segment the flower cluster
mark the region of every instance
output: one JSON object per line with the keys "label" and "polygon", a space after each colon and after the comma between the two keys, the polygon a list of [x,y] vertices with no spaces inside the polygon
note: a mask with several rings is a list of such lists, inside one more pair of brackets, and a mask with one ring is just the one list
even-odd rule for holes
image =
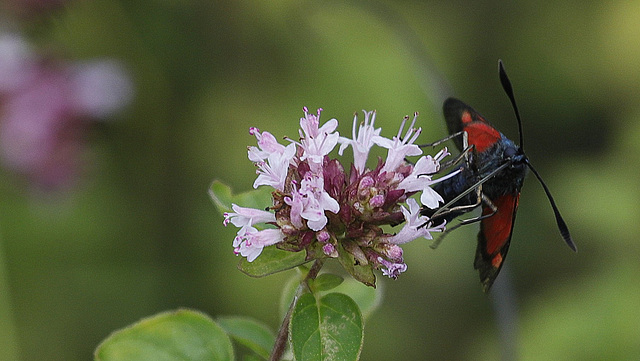
{"label": "flower cluster", "polygon": [[[405,133],[403,131],[409,119],[405,117],[396,136],[391,139],[380,136],[381,128],[375,128],[376,112],[365,112],[362,124],[354,115],[352,138],[342,137],[336,130],[339,122],[334,118],[320,125],[321,108],[314,115],[304,108],[304,116],[300,120],[299,140],[287,139],[288,145],[280,144],[271,133],[253,128],[249,132],[257,138],[257,145],[248,148],[248,158],[256,164],[258,176],[253,187],[272,186],[273,204],[268,211],[232,205],[233,212],[225,213],[224,225],[231,223],[240,228],[233,242],[235,253],[246,257],[250,263],[260,255],[264,247],[274,245],[281,249],[292,251],[307,251],[307,260],[323,257],[337,258],[345,255],[356,264],[382,270],[383,274],[395,278],[407,269],[400,245],[418,238],[432,239],[431,232],[443,231],[445,224],[431,225],[426,216],[421,214],[421,207],[412,195],[420,193],[419,199],[423,206],[434,209],[444,200],[430,187],[435,181],[430,177],[439,170],[441,160],[449,154],[445,148],[434,156],[424,155],[422,149],[414,143],[421,132],[421,128],[414,128],[417,112]],[[338,144],[340,157],[350,145],[355,159],[347,172],[339,160],[328,156]],[[374,145],[388,149],[386,160],[379,159],[373,169],[366,168],[370,150]],[[390,227],[404,223],[403,227],[396,233],[389,233]],[[276,227],[257,229],[257,224],[269,224]],[[415,163],[408,163],[405,158],[420,156]]]}
{"label": "flower cluster", "polygon": [[133,86],[122,65],[115,60],[101,60],[86,62],[71,62],[39,56],[29,43],[19,34],[0,33],[0,160],[7,167],[24,176],[34,185],[48,190],[66,187],[73,183],[83,152],[90,124],[87,120],[104,119],[128,104],[132,98]]}

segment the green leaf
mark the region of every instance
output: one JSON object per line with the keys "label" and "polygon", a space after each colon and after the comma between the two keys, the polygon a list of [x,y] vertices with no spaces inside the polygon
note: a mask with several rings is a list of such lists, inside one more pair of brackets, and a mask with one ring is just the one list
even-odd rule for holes
{"label": "green leaf", "polygon": [[294,310],[290,324],[290,335],[292,350],[296,360],[341,360],[345,361],[358,360],[362,346],[363,336],[363,322],[360,311],[356,303],[346,295],[337,293],[329,293],[317,301],[313,294],[306,293],[300,297]]}
{"label": "green leaf", "polygon": [[332,289],[340,285],[344,280],[343,278],[337,275],[327,273],[323,273],[316,278],[312,283],[312,289],[314,292],[327,291]]}
{"label": "green leaf", "polygon": [[217,180],[210,185],[209,194],[220,213],[228,212],[232,210],[230,206],[234,203],[240,206],[252,208],[263,209],[272,205],[272,201],[271,190],[267,187],[261,187],[257,189],[237,194],[234,194],[229,186]]}
{"label": "green leaf", "polygon": [[358,305],[364,318],[366,319],[381,305],[384,288],[384,283],[380,283],[377,288],[369,287],[352,278],[348,278],[341,284],[337,287],[333,289],[334,292],[346,294],[354,300]]}
{"label": "green leaf", "polygon": [[113,333],[98,346],[94,355],[96,361],[193,361],[234,360],[233,348],[229,338],[222,328],[207,316],[197,311],[184,310],[163,313],[144,319],[128,327]]}
{"label": "green leaf", "polygon": [[[384,283],[379,284],[377,288],[369,287],[352,278],[346,278],[340,285],[332,289],[333,292],[346,294],[356,302],[365,320],[381,305],[384,292]],[[297,288],[302,280],[303,276],[298,273],[286,281],[282,290],[279,309],[280,311],[280,318],[284,317],[293,299]],[[324,274],[317,277],[321,278]]]}
{"label": "green leaf", "polygon": [[255,320],[245,317],[238,317],[230,316],[226,317],[217,318],[216,321],[231,337],[239,343],[245,346],[263,358],[268,359],[275,341],[275,336],[271,329],[265,325]]}
{"label": "green leaf", "polygon": [[294,268],[307,262],[305,252],[293,252],[281,250],[272,245],[264,248],[261,254],[252,262],[248,262],[244,257],[239,263],[238,268],[244,273],[253,277],[262,277],[286,270]]}

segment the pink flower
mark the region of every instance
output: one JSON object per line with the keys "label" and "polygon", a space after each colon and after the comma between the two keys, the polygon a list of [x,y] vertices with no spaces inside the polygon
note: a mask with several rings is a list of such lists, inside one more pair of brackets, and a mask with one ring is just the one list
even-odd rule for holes
{"label": "pink flower", "polygon": [[73,96],[67,79],[64,74],[54,69],[43,68],[39,72],[38,76],[30,81],[29,84],[4,95],[0,124],[0,148],[2,159],[6,166],[26,176],[40,186],[49,189],[55,189],[70,185],[76,176],[79,156],[85,145],[83,134],[84,127],[68,100]]}
{"label": "pink flower", "polygon": [[239,206],[235,204],[232,204],[232,208],[235,212],[227,212],[223,214],[225,219],[223,223],[226,227],[230,221],[234,226],[239,227],[250,226],[254,224],[263,223],[275,222],[276,220],[274,214],[270,212],[258,209],[248,208]]}
{"label": "pink flower", "polygon": [[247,258],[247,261],[252,262],[260,255],[264,247],[276,244],[284,240],[284,234],[278,229],[266,229],[258,231],[255,227],[247,227],[243,233],[239,232],[235,239],[233,244],[235,253]]}
{"label": "pink flower", "polygon": [[332,258],[336,258],[339,256],[338,252],[336,248],[333,244],[328,243],[322,246],[323,253],[327,256]]}
{"label": "pink flower", "polygon": [[319,231],[324,228],[327,222],[327,218],[324,212],[329,211],[333,213],[338,213],[340,207],[337,201],[330,196],[324,189],[324,182],[323,178],[309,172],[302,181],[300,191],[303,201],[303,208],[301,211],[300,216],[308,221],[307,224],[312,230]]}
{"label": "pink flower", "polygon": [[95,119],[104,119],[118,111],[130,103],[133,98],[134,89],[129,75],[121,63],[112,59],[101,59],[99,60],[89,61],[72,64],[69,69],[72,89],[74,96],[69,101],[73,102],[73,107],[80,113]]}
{"label": "pink flower", "polygon": [[378,257],[378,262],[383,266],[382,271],[383,275],[387,276],[395,280],[399,275],[407,270],[407,266],[404,262],[395,263],[388,261],[381,257]]}
{"label": "pink flower", "polygon": [[275,137],[271,133],[267,132],[260,132],[256,127],[250,127],[250,134],[255,136],[257,140],[258,147],[252,146],[248,148],[248,155],[249,159],[253,162],[258,162],[263,161],[268,158],[272,154],[285,154],[285,146],[278,143]]}
{"label": "pink flower", "polygon": [[280,230],[274,229],[267,229],[259,231],[253,226],[254,224],[275,222],[276,219],[273,213],[257,209],[241,207],[233,203],[232,208],[235,212],[228,212],[224,214],[225,219],[223,223],[225,226],[231,223],[235,226],[240,228],[234,240],[233,244],[235,253],[247,257],[248,262],[251,262],[260,255],[264,247],[270,245],[277,243],[283,240],[284,236]]}
{"label": "pink flower", "polygon": [[264,185],[270,186],[278,190],[284,190],[286,178],[289,170],[290,161],[292,160],[295,155],[295,146],[291,146],[285,148],[283,153],[274,152],[267,155],[267,161],[260,161],[255,163],[258,168],[256,172],[258,176],[254,183],[254,188]]}
{"label": "pink flower", "polygon": [[440,232],[444,230],[444,224],[430,228],[425,226],[428,221],[428,217],[420,215],[420,208],[418,204],[414,199],[411,198],[407,200],[408,209],[402,206],[402,211],[405,220],[405,224],[400,232],[390,238],[388,242],[395,244],[403,244],[414,240],[421,237],[428,239],[432,239],[431,232]]}
{"label": "pink flower", "polygon": [[82,154],[86,146],[87,131],[90,123],[85,121],[112,114],[127,104],[132,94],[132,87],[120,65],[114,61],[102,61],[79,63],[68,63],[39,58],[19,35],[0,34],[0,158],[7,167],[24,176],[35,185],[47,189],[58,189],[72,185],[81,167]]}
{"label": "pink flower", "polygon": [[413,144],[421,132],[421,128],[415,129],[414,127],[418,114],[419,113],[415,113],[411,124],[404,137],[401,135],[405,124],[408,119],[407,117],[404,118],[397,135],[391,140],[384,138],[378,140],[377,144],[385,148],[389,149],[385,164],[382,170],[388,172],[393,172],[403,163],[405,158],[409,156],[416,156],[422,154],[422,150],[417,145]]}
{"label": "pink flower", "polygon": [[382,141],[383,138],[379,136],[382,128],[375,129],[374,126],[376,115],[376,111],[363,111],[365,116],[364,123],[359,125],[358,131],[356,134],[357,115],[354,115],[352,134],[352,140],[341,136],[338,141],[341,145],[337,154],[342,155],[347,146],[351,145],[354,153],[354,166],[360,173],[364,172],[370,149],[377,141]]}
{"label": "pink flower", "polygon": [[[431,180],[431,174],[435,173],[440,169],[439,160],[447,154],[446,148],[434,158],[430,156],[423,156],[416,162],[410,175],[401,181],[398,187],[404,189],[408,192],[422,191],[420,199],[422,204],[432,209],[436,208],[444,199],[430,187],[436,182]],[[438,179],[440,182],[442,179]]]}
{"label": "pink flower", "polygon": [[25,41],[22,37],[16,34],[6,33],[4,34],[0,33],[0,93],[6,92],[15,91],[25,86],[35,79],[38,71],[37,66],[37,59],[31,45]]}
{"label": "pink flower", "polygon": [[301,129],[299,132],[301,138],[300,143],[303,153],[299,160],[307,161],[312,172],[318,173],[321,168],[324,157],[330,153],[337,144],[339,137],[339,133],[335,132],[338,124],[337,119],[332,119],[319,128],[319,119],[322,109],[318,109],[317,115],[309,114],[306,106],[304,110],[306,116],[300,119],[300,125]]}
{"label": "pink flower", "polygon": [[291,197],[284,197],[284,202],[291,207],[290,212],[290,219],[293,226],[300,229],[304,227],[302,219],[302,214],[304,207],[304,195],[303,195],[295,189],[292,192]]}
{"label": "pink flower", "polygon": [[251,127],[249,133],[255,136],[258,142],[258,147],[252,146],[248,148],[248,158],[255,163],[258,168],[257,172],[258,176],[254,183],[254,188],[264,185],[270,186],[278,190],[283,190],[285,181],[289,170],[289,166],[291,161],[295,155],[296,149],[294,144],[290,144],[286,146],[279,144],[273,135],[268,132],[260,132],[257,128]]}

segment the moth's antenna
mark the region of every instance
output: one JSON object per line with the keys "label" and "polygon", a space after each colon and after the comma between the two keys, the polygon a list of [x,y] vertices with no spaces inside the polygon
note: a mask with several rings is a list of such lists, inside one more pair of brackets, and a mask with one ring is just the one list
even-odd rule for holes
{"label": "moth's antenna", "polygon": [[[558,228],[565,242],[573,251],[577,251],[577,248],[571,237],[569,230],[559,211],[551,194],[543,179],[527,159],[526,163],[528,167],[534,174],[541,184],[552,207]],[[520,139],[520,148],[523,149],[523,139],[522,124],[521,120],[515,99],[512,86],[504,68],[502,60],[499,60],[499,74],[501,83],[504,90],[510,100],[516,116],[518,123]]]}
{"label": "moth's antenna", "polygon": [[569,247],[575,252],[577,252],[577,248],[571,237],[569,230],[559,211],[551,194],[550,191],[544,182],[539,174],[528,161],[526,163],[529,168],[537,178],[541,184],[548,198],[553,209],[557,224],[559,230],[564,240]]}
{"label": "moth's antenna", "polygon": [[515,99],[513,89],[510,81],[505,71],[503,63],[501,59],[499,59],[499,75],[502,86],[505,92],[510,100],[515,113],[516,118],[518,122],[519,136],[519,145],[522,150],[523,148],[523,137],[522,124],[517,105]]}

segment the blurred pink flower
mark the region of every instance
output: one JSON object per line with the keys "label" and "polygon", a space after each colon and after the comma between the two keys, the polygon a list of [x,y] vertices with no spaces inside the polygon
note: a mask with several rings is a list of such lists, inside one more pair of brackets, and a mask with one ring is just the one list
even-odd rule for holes
{"label": "blurred pink flower", "polygon": [[39,58],[25,40],[15,34],[0,34],[0,159],[7,167],[24,176],[35,185],[48,189],[59,189],[73,184],[78,172],[86,141],[86,134],[90,124],[87,120],[105,118],[128,104],[132,97],[133,87],[122,66],[117,61],[105,60],[72,64]]}

